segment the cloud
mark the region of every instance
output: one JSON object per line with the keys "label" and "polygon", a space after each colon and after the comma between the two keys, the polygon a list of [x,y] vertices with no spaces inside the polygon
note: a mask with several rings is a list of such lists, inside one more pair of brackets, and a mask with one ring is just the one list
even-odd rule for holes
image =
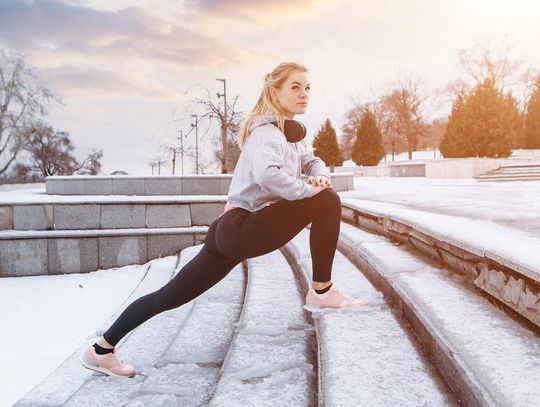
{"label": "cloud", "polygon": [[59,68],[40,69],[38,73],[48,87],[63,96],[71,97],[75,97],[79,99],[97,99],[101,98],[106,99],[116,96],[126,97],[127,96],[143,96],[150,99],[166,99],[173,100],[177,99],[177,94],[166,87],[125,73],[118,73],[103,69],[89,68],[83,68],[75,66],[63,66]]}
{"label": "cloud", "polygon": [[218,0],[188,0],[186,3],[186,10],[196,14],[200,19],[217,20],[233,20],[237,22],[261,24],[268,27],[272,27],[281,23],[285,20],[296,18],[304,16],[319,6],[327,4],[339,3],[341,0],[298,0],[294,1],[286,0],[275,0],[271,1],[263,0],[230,0],[226,1]]}
{"label": "cloud", "polygon": [[180,25],[172,23],[144,9],[132,7],[116,11],[99,10],[59,0],[0,0],[0,40],[8,46],[25,52],[103,60],[136,61],[141,63],[160,62],[180,66],[214,67],[242,62],[250,56],[242,48],[231,46],[220,40],[206,35],[199,34]]}

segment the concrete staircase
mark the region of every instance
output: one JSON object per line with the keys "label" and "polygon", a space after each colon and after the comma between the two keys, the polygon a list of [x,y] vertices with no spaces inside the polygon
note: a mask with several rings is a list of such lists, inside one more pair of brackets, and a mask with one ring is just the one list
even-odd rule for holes
{"label": "concrete staircase", "polygon": [[5,200],[0,204],[0,277],[87,272],[132,264],[142,264],[152,259],[175,254],[187,247],[201,243],[204,239],[208,225],[222,213],[225,202],[225,196],[173,197],[130,196],[120,197],[66,197],[44,196],[29,202],[21,202]]}
{"label": "concrete staircase", "polygon": [[[207,227],[222,213],[226,200],[226,195],[232,178],[230,174],[210,175],[156,176],[56,176],[46,178],[46,194],[36,194],[23,197],[7,194],[0,197],[0,277],[87,272],[132,264],[141,264],[153,259],[178,253],[182,249],[203,242]],[[346,174],[332,174],[332,183],[336,191],[345,191],[353,189],[353,175]]]}
{"label": "concrete staircase", "polygon": [[515,181],[536,180],[540,180],[540,163],[534,164],[507,165],[499,167],[484,174],[483,174],[474,178],[480,181]]}

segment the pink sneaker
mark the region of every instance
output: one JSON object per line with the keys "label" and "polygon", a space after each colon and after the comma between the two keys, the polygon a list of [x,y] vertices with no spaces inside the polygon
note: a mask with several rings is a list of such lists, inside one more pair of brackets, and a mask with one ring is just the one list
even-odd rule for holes
{"label": "pink sneaker", "polygon": [[355,299],[349,295],[336,288],[333,286],[326,292],[322,294],[318,294],[312,287],[308,292],[306,299],[306,307],[315,309],[324,308],[354,308],[367,305],[367,302],[359,299]]}
{"label": "pink sneaker", "polygon": [[115,353],[110,353],[103,355],[96,354],[94,347],[90,346],[84,353],[82,359],[82,365],[88,369],[104,373],[111,376],[120,377],[133,377],[136,373],[135,368],[131,365],[122,363],[118,358]]}

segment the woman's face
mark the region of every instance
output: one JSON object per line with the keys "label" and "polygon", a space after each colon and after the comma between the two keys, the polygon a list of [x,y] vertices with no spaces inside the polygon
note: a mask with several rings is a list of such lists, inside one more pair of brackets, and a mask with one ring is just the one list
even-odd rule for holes
{"label": "woman's face", "polygon": [[277,100],[285,117],[292,120],[296,114],[302,114],[306,112],[309,97],[310,85],[307,72],[293,71],[288,76],[281,88],[272,88],[271,90],[272,94]]}

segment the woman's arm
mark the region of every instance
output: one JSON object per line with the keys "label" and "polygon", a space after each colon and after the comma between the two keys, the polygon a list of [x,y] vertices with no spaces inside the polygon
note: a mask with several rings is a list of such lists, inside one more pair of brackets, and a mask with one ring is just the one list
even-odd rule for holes
{"label": "woman's arm", "polygon": [[320,158],[316,157],[304,147],[304,148],[300,147],[300,156],[302,172],[307,175],[315,177],[324,176],[330,181],[330,174],[327,168],[324,163]]}
{"label": "woman's arm", "polygon": [[317,190],[303,181],[292,176],[283,170],[284,165],[283,160],[283,145],[277,141],[267,141],[258,146],[254,153],[253,174],[255,182],[262,188],[271,193],[289,200],[297,200],[313,196],[318,192]]}

